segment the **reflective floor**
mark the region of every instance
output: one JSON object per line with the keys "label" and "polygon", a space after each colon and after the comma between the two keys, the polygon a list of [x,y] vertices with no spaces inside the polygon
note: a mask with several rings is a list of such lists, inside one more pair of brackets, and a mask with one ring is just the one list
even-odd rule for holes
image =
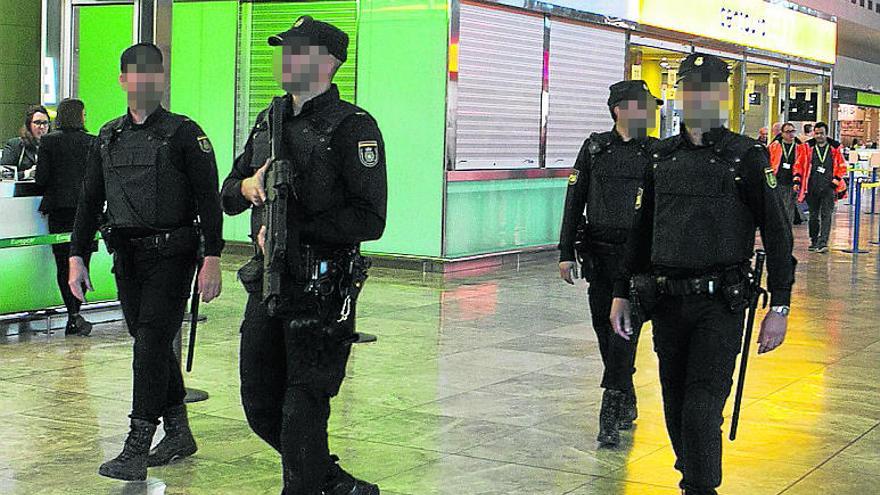
{"label": "reflective floor", "polygon": [[[588,320],[583,285],[573,288],[559,281],[555,263],[550,262],[444,283],[413,273],[374,270],[361,301],[359,330],[379,335],[378,344],[356,346],[349,367],[349,377],[333,406],[330,446],[352,473],[380,484],[383,494],[640,494],[678,494],[672,455],[663,425],[656,362],[648,331],[640,344],[636,380],[641,415],[618,449],[600,449],[595,442],[601,366],[597,344]],[[238,376],[238,327],[245,295],[234,279],[235,258],[225,259],[223,297],[202,308],[208,319],[201,327],[195,369],[187,378],[189,386],[209,391],[210,400],[190,406],[193,428],[201,450],[191,459],[150,471],[148,482],[125,484],[97,476],[97,465],[118,453],[126,430],[130,396],[130,341],[119,324],[98,325],[90,338],[37,334],[0,340],[0,494],[279,494],[281,469],[276,455],[249,430],[240,407]],[[789,338],[780,350],[752,359],[738,441],[725,443],[723,495],[880,494],[880,291],[877,246],[856,259],[839,251],[849,243],[849,221],[843,208],[835,225],[831,254],[807,253],[806,225],[796,226],[799,266]],[[864,224],[864,245],[878,234],[876,221]]]}

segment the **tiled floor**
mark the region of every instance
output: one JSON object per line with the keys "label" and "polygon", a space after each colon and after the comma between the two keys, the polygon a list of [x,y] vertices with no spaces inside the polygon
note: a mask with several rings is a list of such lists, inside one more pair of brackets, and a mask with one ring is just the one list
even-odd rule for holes
{"label": "tiled floor", "polygon": [[[601,363],[585,305],[583,285],[573,288],[560,282],[554,262],[444,283],[415,274],[374,270],[362,299],[359,329],[379,335],[379,343],[355,348],[349,367],[350,376],[333,405],[331,446],[351,472],[380,484],[385,494],[411,495],[540,494],[677,494],[673,459],[663,425],[655,359],[648,331],[641,342],[636,375],[641,415],[633,432],[624,434],[620,449],[600,449],[595,442]],[[238,327],[244,296],[234,279],[234,259],[226,259],[223,297],[202,307],[209,320],[201,326],[194,372],[188,376],[188,385],[210,391],[211,399],[191,406],[192,425],[201,448],[195,457],[151,472],[147,483],[125,484],[97,476],[97,465],[118,453],[124,435],[130,398],[130,342],[119,324],[98,325],[90,338],[32,335],[0,341],[0,494],[276,494],[281,490],[277,456],[248,429],[240,405],[237,373]],[[856,259],[836,249],[826,255],[806,253],[806,225],[797,227],[799,268],[789,338],[780,350],[752,359],[739,440],[726,443],[722,495],[879,494],[880,490],[880,283],[877,247]],[[837,219],[833,248],[848,245],[849,223],[843,208]],[[877,237],[877,220],[865,224],[864,240]]]}

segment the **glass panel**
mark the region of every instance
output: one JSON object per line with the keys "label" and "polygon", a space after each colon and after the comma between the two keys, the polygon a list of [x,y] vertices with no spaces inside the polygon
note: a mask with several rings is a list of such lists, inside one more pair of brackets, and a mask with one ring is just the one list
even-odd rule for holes
{"label": "glass panel", "polygon": [[788,95],[790,100],[789,115],[789,120],[795,124],[802,137],[813,137],[802,132],[804,124],[812,124],[820,121],[828,123],[830,115],[830,82],[829,77],[792,70],[790,76],[791,80]]}
{"label": "glass panel", "polygon": [[[767,128],[769,135],[773,124],[784,121],[784,109],[786,74],[786,69],[750,63],[747,66],[744,108],[744,123],[743,134],[755,138],[759,136],[760,129]],[[770,135],[767,139],[772,139],[776,136]]]}

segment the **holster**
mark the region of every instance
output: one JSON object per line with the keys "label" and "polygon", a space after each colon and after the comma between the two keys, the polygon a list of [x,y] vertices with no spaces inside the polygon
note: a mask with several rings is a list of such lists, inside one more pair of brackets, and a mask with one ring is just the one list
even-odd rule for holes
{"label": "holster", "polygon": [[633,313],[633,318],[637,320],[640,324],[650,320],[653,312],[656,307],[659,297],[657,281],[656,277],[648,274],[640,274],[632,277],[630,281],[630,301]]}

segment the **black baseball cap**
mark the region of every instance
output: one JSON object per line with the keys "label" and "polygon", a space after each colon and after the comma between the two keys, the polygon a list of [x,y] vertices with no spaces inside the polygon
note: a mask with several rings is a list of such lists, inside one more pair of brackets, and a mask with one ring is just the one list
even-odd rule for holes
{"label": "black baseball cap", "polygon": [[730,75],[730,70],[727,62],[716,56],[707,54],[695,53],[686,57],[681,64],[678,73],[678,82],[686,80],[692,82],[727,82]]}
{"label": "black baseball cap", "polygon": [[639,100],[646,98],[653,98],[658,105],[663,105],[663,100],[656,98],[650,91],[645,81],[641,80],[628,80],[618,82],[610,86],[610,94],[608,100],[608,105],[610,109],[624,101]]}
{"label": "black baseball cap", "polygon": [[324,46],[328,52],[342,62],[346,62],[349,39],[347,34],[332,24],[315,20],[311,16],[305,15],[298,18],[289,30],[268,37],[268,45],[277,46],[288,44],[293,45],[301,45]]}

